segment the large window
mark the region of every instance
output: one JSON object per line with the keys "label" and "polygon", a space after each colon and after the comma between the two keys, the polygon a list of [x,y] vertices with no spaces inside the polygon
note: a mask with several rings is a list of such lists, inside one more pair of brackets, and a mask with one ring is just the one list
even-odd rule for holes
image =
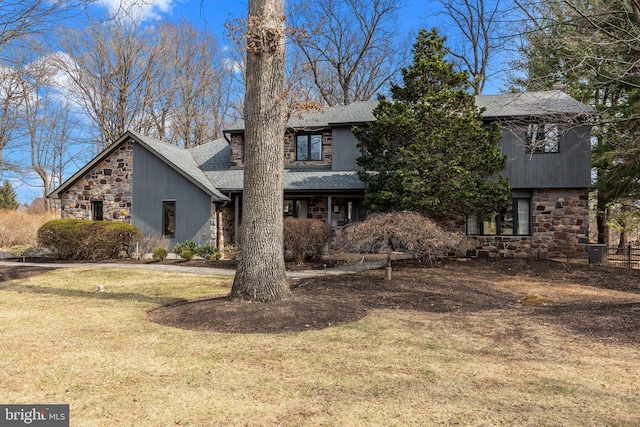
{"label": "large window", "polygon": [[559,152],[559,134],[558,125],[555,123],[548,123],[546,124],[529,124],[527,134],[527,142],[531,152],[534,153],[555,153]]}
{"label": "large window", "polygon": [[300,134],[296,136],[296,159],[299,161],[322,161],[322,134]]}
{"label": "large window", "polygon": [[511,206],[499,213],[495,213],[482,218],[472,215],[467,217],[467,235],[531,235],[531,230],[530,223],[531,219],[530,208],[530,199],[526,198],[514,198]]}
{"label": "large window", "polygon": [[97,221],[102,221],[104,218],[103,201],[93,201],[91,202],[92,212],[92,220]]}
{"label": "large window", "polygon": [[163,235],[166,237],[175,237],[176,203],[175,201],[163,201],[163,225],[162,223]]}

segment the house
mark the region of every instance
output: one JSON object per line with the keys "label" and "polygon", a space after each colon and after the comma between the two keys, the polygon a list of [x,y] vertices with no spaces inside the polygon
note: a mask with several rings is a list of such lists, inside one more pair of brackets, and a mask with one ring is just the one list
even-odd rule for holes
{"label": "house", "polygon": [[[140,229],[143,234],[161,234],[170,237],[172,243],[189,240],[221,246],[236,243],[242,214],[244,151],[243,127],[242,123],[225,130],[223,138],[189,149],[182,149],[133,132],[126,133],[51,193],[49,197],[61,199],[62,217],[127,221]],[[473,242],[473,255],[489,255],[501,252],[506,255],[527,254],[537,250],[559,255],[569,247],[579,251],[588,240],[588,189],[590,185],[590,129],[585,120],[592,110],[561,91],[477,96],[476,101],[486,121],[499,121],[503,127],[502,149],[509,159],[503,175],[509,179],[513,194],[512,207],[489,218],[467,218],[466,224],[460,224]],[[362,205],[365,187],[358,177],[359,149],[350,128],[376,120],[372,113],[378,101],[371,101],[291,115],[285,137],[285,183],[283,215],[324,220],[333,227],[364,219],[367,213]]]}

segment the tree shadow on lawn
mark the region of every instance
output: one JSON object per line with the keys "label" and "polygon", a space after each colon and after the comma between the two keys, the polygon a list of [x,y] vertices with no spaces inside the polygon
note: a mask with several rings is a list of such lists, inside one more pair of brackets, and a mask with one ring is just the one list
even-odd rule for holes
{"label": "tree shadow on lawn", "polygon": [[[153,297],[146,295],[137,293],[117,292],[98,292],[98,290],[92,291],[87,291],[68,289],[64,289],[34,285],[14,284],[9,285],[0,285],[0,291],[11,291],[21,293],[27,293],[52,295],[66,297],[72,297],[91,298],[103,300],[125,300],[149,303],[166,306],[167,305],[184,303],[188,300],[172,297]],[[14,278],[17,279],[28,277],[17,273]],[[43,268],[38,268],[40,274],[46,273]],[[6,280],[0,280],[1,283]]]}
{"label": "tree shadow on lawn", "polygon": [[384,281],[384,270],[376,270],[340,276],[324,276],[305,279],[291,285],[293,299],[269,304],[239,301],[230,301],[224,297],[206,299],[152,309],[148,314],[149,320],[164,325],[187,329],[228,333],[283,333],[319,329],[353,322],[365,316],[371,309],[399,309],[441,313],[452,312],[471,312],[497,309],[516,304],[519,299],[516,295],[468,283],[453,282],[440,273],[437,268],[401,268],[394,272],[393,281]]}
{"label": "tree shadow on lawn", "polygon": [[640,343],[640,302],[634,301],[618,300],[620,301],[592,301],[574,302],[570,304],[559,304],[539,307],[534,310],[534,315],[540,317],[549,322],[563,326],[577,333],[590,336],[600,340],[604,340],[618,343],[635,344]]}

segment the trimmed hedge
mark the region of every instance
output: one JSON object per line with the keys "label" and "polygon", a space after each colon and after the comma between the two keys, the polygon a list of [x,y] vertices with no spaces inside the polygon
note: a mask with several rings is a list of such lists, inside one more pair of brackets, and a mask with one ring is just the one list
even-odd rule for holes
{"label": "trimmed hedge", "polygon": [[128,253],[132,240],[140,235],[139,229],[125,222],[105,221],[93,221],[74,219],[60,219],[50,221],[41,226],[37,233],[39,245],[53,250],[58,258],[70,260],[97,260],[118,258],[123,252]]}

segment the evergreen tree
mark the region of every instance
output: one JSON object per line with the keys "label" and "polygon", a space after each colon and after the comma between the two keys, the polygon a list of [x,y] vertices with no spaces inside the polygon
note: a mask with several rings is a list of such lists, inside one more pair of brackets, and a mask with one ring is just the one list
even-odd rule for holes
{"label": "evergreen tree", "polygon": [[359,177],[365,182],[365,204],[373,211],[413,210],[435,218],[443,218],[457,215],[490,213],[503,208],[511,197],[507,181],[498,174],[505,168],[506,160],[499,147],[501,132],[497,125],[484,125],[470,90],[469,73],[456,71],[452,62],[446,61],[445,39],[435,29],[430,32],[422,29],[413,48],[414,57],[412,65],[402,70],[403,86],[391,84],[392,102],[382,97],[373,113],[377,120],[366,127],[353,128],[362,154],[357,163],[364,168]]}
{"label": "evergreen tree", "polygon": [[16,194],[10,182],[5,180],[2,186],[0,186],[0,210],[16,210],[19,205]]}

